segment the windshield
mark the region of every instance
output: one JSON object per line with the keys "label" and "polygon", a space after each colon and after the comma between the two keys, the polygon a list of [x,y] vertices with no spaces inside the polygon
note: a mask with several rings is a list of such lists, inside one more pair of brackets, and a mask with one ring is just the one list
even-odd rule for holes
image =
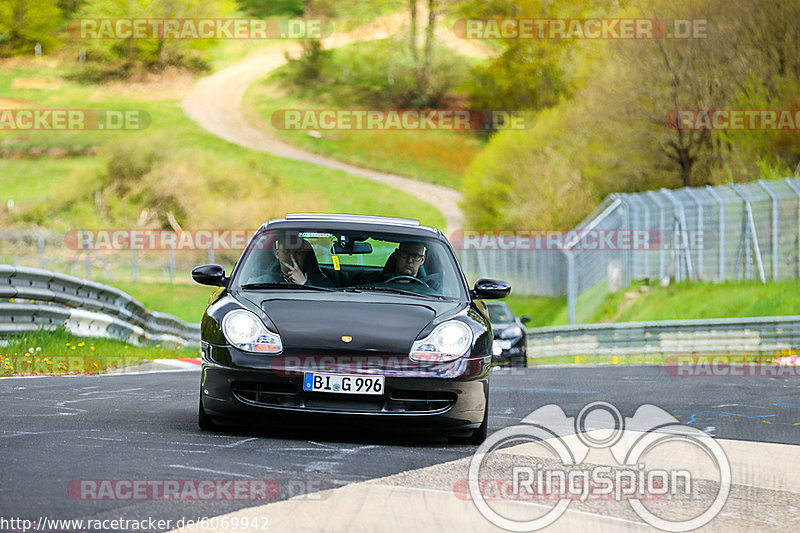
{"label": "windshield", "polygon": [[491,323],[496,324],[506,324],[514,322],[514,315],[510,308],[504,303],[493,303],[488,305],[487,305]]}
{"label": "windshield", "polygon": [[308,229],[289,230],[263,231],[256,235],[243,256],[234,278],[239,287],[252,290],[272,290],[287,287],[320,287],[334,290],[357,292],[380,291],[413,296],[455,298],[464,297],[465,291],[459,267],[449,247],[440,240],[395,233]]}

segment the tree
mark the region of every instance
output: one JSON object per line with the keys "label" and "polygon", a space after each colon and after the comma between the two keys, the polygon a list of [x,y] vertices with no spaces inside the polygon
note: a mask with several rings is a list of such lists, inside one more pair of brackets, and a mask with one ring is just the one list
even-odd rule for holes
{"label": "tree", "polygon": [[[570,66],[578,43],[570,40],[504,39],[481,41],[487,46],[496,48],[498,54],[490,63],[476,65],[470,91],[470,97],[474,106],[479,108],[511,110],[542,109],[555,105],[561,98],[571,95],[575,88]],[[459,3],[456,9],[460,16],[470,19],[516,18],[521,19],[545,19],[594,17],[607,16],[614,8],[607,3],[590,0],[565,0],[558,2],[546,0],[497,0],[490,2],[479,0],[467,0]]]}
{"label": "tree", "polygon": [[417,0],[409,0],[410,24],[410,49],[415,71],[416,87],[416,94],[414,99],[419,107],[436,106],[441,97],[441,92],[431,91],[431,85],[432,68],[434,61],[434,50],[435,30],[437,14],[437,0],[427,0],[427,23],[425,27],[425,38],[421,62],[419,56],[417,32],[417,21],[418,15]]}
{"label": "tree", "polygon": [[552,107],[538,112],[533,130],[499,132],[469,168],[465,180],[465,210],[473,223],[491,227],[514,226],[525,212],[537,225],[556,221],[556,227],[565,227],[589,212],[606,194],[767,178],[788,172],[800,162],[800,142],[795,131],[719,131],[667,127],[672,110],[735,109],[797,109],[800,105],[800,58],[790,51],[800,49],[795,22],[800,15],[800,4],[793,0],[779,0],[773,4],[743,0],[632,0],[620,8],[619,17],[658,18],[671,25],[673,20],[708,20],[705,38],[597,42],[588,40],[571,46],[570,62],[559,66],[570,71],[572,89]]}
{"label": "tree", "polygon": [[0,5],[0,56],[23,55],[33,55],[37,42],[41,45],[46,52],[59,42],[54,32],[63,19],[61,10],[53,3],[27,0],[4,0]]}
{"label": "tree", "polygon": [[[159,70],[170,65],[189,67],[194,70],[202,70],[207,66],[203,51],[211,45],[210,41],[199,39],[167,39],[161,35],[157,38],[137,39],[105,39],[86,41],[89,60],[110,63],[115,70],[128,74],[134,66],[139,65],[151,70]],[[235,6],[231,0],[88,0],[79,13],[79,18],[96,19],[188,19],[221,18],[232,13]]]}

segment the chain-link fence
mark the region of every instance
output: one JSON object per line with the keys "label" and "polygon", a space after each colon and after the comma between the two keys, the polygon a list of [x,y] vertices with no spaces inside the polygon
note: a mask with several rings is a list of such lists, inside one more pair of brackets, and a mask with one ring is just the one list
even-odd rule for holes
{"label": "chain-link fence", "polygon": [[588,320],[606,292],[629,286],[631,279],[727,281],[732,280],[759,280],[763,282],[800,277],[800,178],[786,178],[782,180],[759,181],[747,183],[610,195],[575,231],[563,233],[560,239],[548,241],[546,234],[539,244],[525,241],[525,250],[478,246],[461,251],[461,259],[469,278],[494,277],[511,281],[516,295],[567,296],[570,324]]}
{"label": "chain-link fence", "polygon": [[192,283],[189,273],[193,267],[203,263],[216,262],[230,268],[238,258],[240,250],[227,249],[219,251],[210,246],[203,249],[195,246],[190,249],[166,246],[155,249],[146,247],[138,249],[128,242],[119,249],[81,249],[73,243],[74,232],[63,232],[38,229],[34,230],[0,230],[0,264],[35,267],[72,275],[86,279],[109,282],[120,281],[135,281]]}
{"label": "chain-link fence", "polygon": [[[724,281],[745,279],[766,281],[800,277],[800,181],[799,177],[720,186],[653,191],[631,194],[612,194],[573,231],[522,231],[498,232],[487,241],[485,232],[477,232],[470,247],[468,231],[452,239],[470,283],[483,276],[510,281],[514,294],[567,298],[569,323],[588,322],[608,291],[617,291],[638,279]],[[48,269],[100,281],[191,281],[187,273],[198,264],[215,261],[230,269],[244,246],[227,246],[224,252],[200,246],[153,249],[80,250],[62,233],[43,230],[0,231],[0,262]]]}

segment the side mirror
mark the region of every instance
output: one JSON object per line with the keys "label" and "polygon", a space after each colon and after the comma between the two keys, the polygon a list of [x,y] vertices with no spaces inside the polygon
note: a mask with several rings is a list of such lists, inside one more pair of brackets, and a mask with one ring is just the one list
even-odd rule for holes
{"label": "side mirror", "polygon": [[203,285],[218,286],[227,286],[228,279],[225,276],[225,270],[221,265],[215,264],[208,264],[195,267],[191,272],[193,280],[198,283]]}
{"label": "side mirror", "polygon": [[529,315],[524,315],[520,317],[520,321],[524,324],[530,322],[531,318]]}
{"label": "side mirror", "polygon": [[471,296],[474,298],[483,299],[501,299],[507,297],[511,291],[511,285],[507,282],[486,278],[482,278],[475,282],[474,288],[471,292]]}

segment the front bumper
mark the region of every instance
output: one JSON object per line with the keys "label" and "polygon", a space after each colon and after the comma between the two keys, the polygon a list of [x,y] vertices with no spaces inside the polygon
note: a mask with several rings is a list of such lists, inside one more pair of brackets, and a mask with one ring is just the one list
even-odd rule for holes
{"label": "front bumper", "polygon": [[520,362],[524,362],[527,356],[526,344],[526,340],[524,336],[510,339],[494,339],[493,344],[493,350],[492,363],[511,363],[515,361]]}
{"label": "front bumper", "polygon": [[[322,419],[330,421],[345,418],[351,421],[359,420],[373,425],[387,422],[391,425],[464,429],[477,428],[484,420],[487,397],[490,357],[465,357],[454,362],[436,365],[413,363],[405,356],[378,357],[374,356],[330,355],[265,356],[248,354],[227,346],[220,346],[203,343],[201,390],[202,405],[207,415],[217,418],[257,421],[295,420],[299,414],[310,421]],[[386,376],[382,395],[341,394],[303,391],[303,376],[305,371]]]}

